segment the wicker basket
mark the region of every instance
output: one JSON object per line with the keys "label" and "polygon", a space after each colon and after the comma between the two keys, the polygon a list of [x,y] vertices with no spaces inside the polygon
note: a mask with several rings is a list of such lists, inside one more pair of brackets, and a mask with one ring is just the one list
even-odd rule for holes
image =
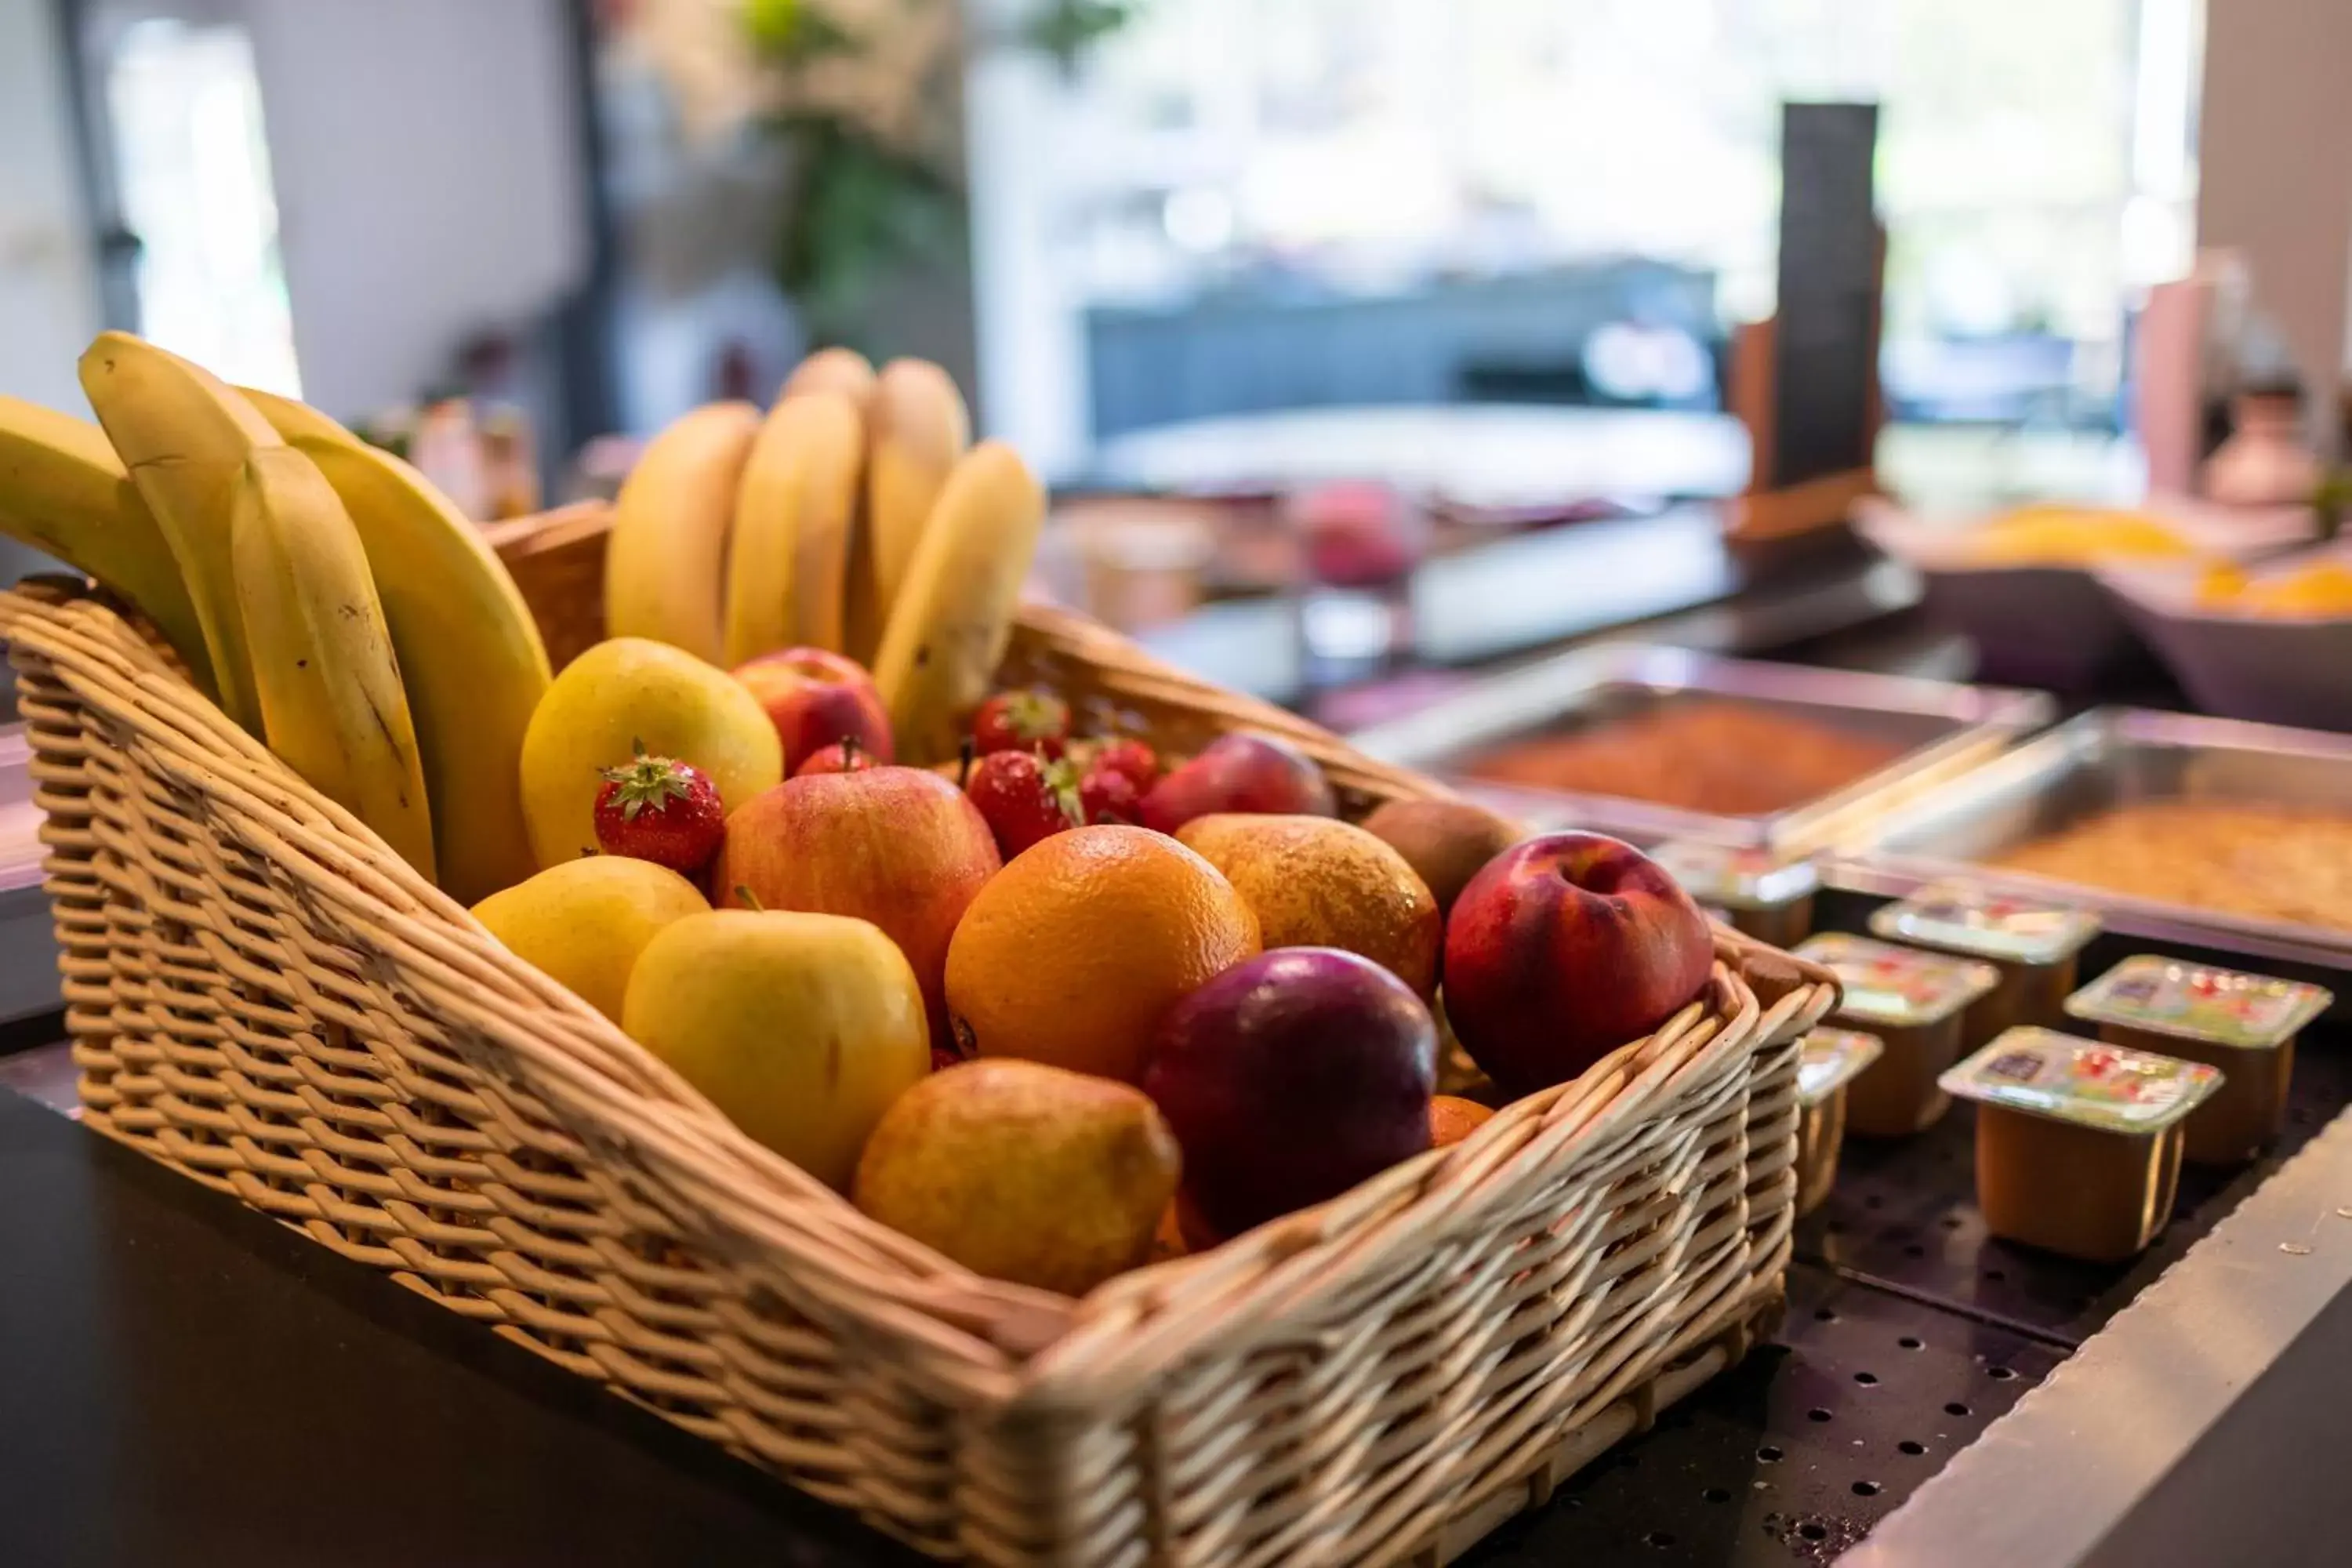
{"label": "wicker basket", "polygon": [[[349,816],[309,789],[199,696],[102,603],[32,587],[0,595],[31,742],[71,1033],[87,1121],[938,1555],[998,1563],[1341,1563],[1446,1559],[1743,1352],[1778,1303],[1794,1191],[1795,1037],[1832,1004],[1827,977],[1727,932],[1704,998],[1579,1081],[1514,1103],[1473,1136],[1211,1252],[1122,1276],[1079,1302],[979,1279],[887,1229],[749,1140],[598,1014],[511,956]],[[1176,744],[1237,723],[1278,727],[1311,749],[1358,799],[1427,790],[1297,720],[1179,677],[1086,621],[1042,612],[1024,620],[1015,663]],[[502,539],[530,595],[596,545],[590,515]]]}

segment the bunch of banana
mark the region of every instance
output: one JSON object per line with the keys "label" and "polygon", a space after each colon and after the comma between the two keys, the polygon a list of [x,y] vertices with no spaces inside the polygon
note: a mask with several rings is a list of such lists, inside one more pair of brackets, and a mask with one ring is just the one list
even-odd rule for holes
{"label": "bunch of banana", "polygon": [[536,622],[508,571],[468,518],[411,464],[362,440],[321,413],[291,400],[248,390],[248,396],[285,440],[314,464],[350,511],[383,605],[421,749],[441,886],[468,906],[535,873],[518,783],[521,737],[552,675]]}
{"label": "bunch of banana", "polygon": [[131,603],[152,622],[228,714],[458,900],[470,904],[533,871],[518,790],[520,737],[551,673],[534,623],[508,574],[469,521],[415,469],[299,403],[231,388],[195,365],[127,334],[107,332],[81,358],[81,383],[101,426],[0,400],[0,529],[68,562]]}
{"label": "bunch of banana", "polygon": [[685,416],[652,440],[617,498],[606,567],[607,632],[662,640],[730,667],[791,645],[822,647],[870,664],[890,712],[901,759],[924,763],[952,754],[967,712],[990,690],[1043,524],[1044,493],[1015,453],[997,444],[971,447],[967,409],[950,377],[928,361],[895,360],[877,372],[854,352],[831,348],[803,362],[763,418],[747,404],[714,404]]}

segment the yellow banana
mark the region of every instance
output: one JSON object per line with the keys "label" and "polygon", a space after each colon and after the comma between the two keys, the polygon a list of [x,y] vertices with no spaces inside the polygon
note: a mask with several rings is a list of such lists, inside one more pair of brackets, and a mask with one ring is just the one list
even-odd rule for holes
{"label": "yellow banana", "polygon": [[875,371],[866,357],[851,348],[835,346],[820,350],[803,359],[788,377],[778,394],[779,401],[818,391],[832,391],[845,395],[863,412],[877,384]]}
{"label": "yellow banana", "polygon": [[257,449],[283,447],[282,440],[249,403],[204,369],[129,334],[110,331],[100,334],[79,362],[80,380],[92,408],[172,550],[192,598],[222,708],[250,733],[262,734],[262,721],[230,557],[229,500],[248,457]]}
{"label": "yellow banana", "polygon": [[870,572],[854,584],[849,611],[850,653],[871,659],[893,603],[902,587],[924,527],[948,476],[970,445],[969,417],[962,399],[948,373],[926,361],[903,359],[891,362],[880,371],[869,406],[865,515]]}
{"label": "yellow banana", "polygon": [[234,389],[250,402],[287,443],[298,445],[306,438],[311,441],[366,445],[361,438],[336,420],[302,401],[240,384]]}
{"label": "yellow banana", "polygon": [[1045,500],[1036,479],[1012,447],[992,440],[974,447],[953,468],[922,532],[902,589],[892,605],[874,671],[888,710],[901,760],[920,765],[954,755],[968,712],[988,694],[1004,650],[1043,524]]}
{"label": "yellow banana", "polygon": [[272,751],[321,792],[351,811],[428,879],[435,868],[429,805],[415,730],[385,621],[359,536],[341,500],[315,464],[299,451],[281,446],[256,447],[231,479],[228,531],[237,604],[247,636],[266,738]]}
{"label": "yellow banana", "polygon": [[[870,519],[865,515],[862,495],[853,509],[844,576],[843,642],[835,647],[861,661],[870,661],[879,633],[879,618],[870,609],[875,596]],[[788,377],[778,394],[779,402],[823,391],[832,391],[848,398],[868,422],[868,439],[877,378],[871,363],[856,350],[835,345],[809,354]]]}
{"label": "yellow banana", "polygon": [[120,595],[155,626],[208,694],[218,698],[201,624],[178,562],[102,429],[89,422],[16,399],[0,395],[0,531],[58,559]]}
{"label": "yellow banana", "polygon": [[726,605],[726,658],[731,666],[779,647],[803,645],[842,650],[845,579],[865,446],[862,418],[849,399],[830,390],[794,395],[779,402],[764,422],[743,472],[730,539]]}
{"label": "yellow banana", "polygon": [[714,664],[723,659],[722,587],[729,532],[743,468],[761,424],[760,411],[747,402],[708,405],[679,418],[651,440],[617,495],[606,556],[605,601],[607,635],[640,637],[672,644]]}
{"label": "yellow banana", "polygon": [[372,446],[307,405],[263,394],[247,393],[267,418],[319,468],[350,513],[379,595],[417,735],[432,815],[436,862],[442,889],[467,906],[536,873],[519,789],[521,742],[531,713],[551,682],[550,663],[532,615],[502,563],[463,513],[411,464]]}

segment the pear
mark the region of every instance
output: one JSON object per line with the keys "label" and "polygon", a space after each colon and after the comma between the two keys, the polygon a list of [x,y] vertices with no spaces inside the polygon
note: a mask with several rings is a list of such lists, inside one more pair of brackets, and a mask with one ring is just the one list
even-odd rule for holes
{"label": "pear", "polygon": [[1181,1158],[1172,1134],[1149,1097],[1125,1084],[1019,1058],[989,1058],[956,1065],[922,1081],[899,1099],[876,1129],[859,1163],[853,1196],[860,1210],[984,1276],[1076,1296],[1148,1258],[1157,1227],[1176,1190]]}
{"label": "pear", "polygon": [[625,990],[640,953],[656,934],[679,918],[708,911],[709,905],[696,887],[677,872],[648,861],[622,857],[594,856],[562,863],[474,905],[472,913],[507,948],[582,997],[616,1023],[621,1021]]}
{"label": "pear", "polygon": [[847,1187],[866,1140],[889,1106],[929,1071],[930,1047],[925,1012],[912,968],[900,950],[871,922],[851,917],[795,911],[727,910],[690,916],[667,926],[646,945],[630,979],[623,1016],[624,1029],[687,1079],[747,1134],[838,1190]]}

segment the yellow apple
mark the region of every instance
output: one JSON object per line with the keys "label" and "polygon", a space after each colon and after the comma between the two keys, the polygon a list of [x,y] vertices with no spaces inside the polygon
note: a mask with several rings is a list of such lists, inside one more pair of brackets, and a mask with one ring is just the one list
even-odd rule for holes
{"label": "yellow apple", "polygon": [[709,775],[730,813],[782,780],[783,750],[775,727],[751,692],[728,674],[676,647],[642,638],[620,637],[597,644],[564,668],[541,698],[525,731],[520,762],[521,792],[533,855],[542,868],[596,852],[593,811],[604,769],[625,763],[640,742],[646,752],[688,763]]}
{"label": "yellow apple", "polygon": [[913,971],[901,951],[873,923],[851,917],[782,910],[717,910],[675,921],[648,942],[628,984],[624,1028],[701,1091],[744,1132],[837,1189],[846,1190],[866,1138],[891,1103],[929,1070],[929,1042],[923,1005]]}
{"label": "yellow apple", "polygon": [[471,911],[503,945],[570,989],[618,1024],[628,978],[643,949],[661,929],[683,916],[708,912],[709,905],[693,884],[675,871],[642,859],[599,856],[567,861],[482,900]]}

